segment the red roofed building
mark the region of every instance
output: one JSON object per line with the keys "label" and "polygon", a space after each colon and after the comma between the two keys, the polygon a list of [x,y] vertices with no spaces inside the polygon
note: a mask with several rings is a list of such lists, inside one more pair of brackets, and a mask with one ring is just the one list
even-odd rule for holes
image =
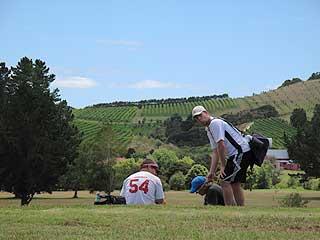
{"label": "red roofed building", "polygon": [[300,170],[300,166],[298,163],[294,163],[292,159],[291,161],[289,158],[288,151],[284,149],[269,149],[266,157],[267,159],[274,158],[276,160],[274,164],[276,168],[281,169],[289,170],[293,170],[295,171]]}

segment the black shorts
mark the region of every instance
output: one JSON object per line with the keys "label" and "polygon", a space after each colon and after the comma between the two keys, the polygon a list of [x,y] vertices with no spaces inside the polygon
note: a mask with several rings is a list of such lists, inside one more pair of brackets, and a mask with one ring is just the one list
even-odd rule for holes
{"label": "black shorts", "polygon": [[247,170],[250,165],[251,161],[252,163],[253,156],[251,149],[250,151],[232,156],[227,159],[227,162],[225,168],[225,172],[226,176],[220,179],[226,182],[236,183],[237,182],[245,183],[246,182],[246,178]]}

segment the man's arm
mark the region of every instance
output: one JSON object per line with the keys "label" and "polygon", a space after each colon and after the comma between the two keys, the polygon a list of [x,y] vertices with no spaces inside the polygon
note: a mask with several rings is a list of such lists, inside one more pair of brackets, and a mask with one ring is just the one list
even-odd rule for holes
{"label": "man's arm", "polygon": [[159,178],[156,184],[156,188],[155,203],[158,204],[166,204],[166,201],[164,200],[165,196],[164,197],[163,187],[160,179]]}
{"label": "man's arm", "polygon": [[221,164],[221,171],[220,175],[223,177],[225,176],[225,172],[224,171],[225,167],[226,151],[226,147],[224,141],[225,140],[221,140],[217,143],[217,147],[218,159],[220,160]]}
{"label": "man's arm", "polygon": [[210,170],[207,176],[207,180],[208,182],[212,181],[215,175],[218,163],[219,157],[218,158],[218,153],[217,149],[214,149],[211,156],[211,161]]}

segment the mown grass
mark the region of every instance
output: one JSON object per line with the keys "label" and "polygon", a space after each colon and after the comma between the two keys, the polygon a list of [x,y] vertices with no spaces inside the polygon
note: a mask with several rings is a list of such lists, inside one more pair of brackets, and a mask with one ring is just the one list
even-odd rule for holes
{"label": "mown grass", "polygon": [[[251,207],[279,207],[279,201],[292,192],[298,192],[305,199],[310,201],[307,206],[309,208],[320,208],[320,191],[315,191],[299,189],[268,189],[266,190],[261,190],[245,191],[246,206]],[[73,199],[73,192],[62,192],[55,192],[52,194],[45,193],[43,194],[35,195],[34,199],[31,201],[30,206],[35,207],[40,206],[50,207],[73,206],[88,206],[92,205],[95,197],[95,195],[91,194],[87,191],[80,191],[78,194],[79,198]],[[191,194],[187,191],[169,191],[165,193],[168,206],[188,206],[201,207],[203,204],[203,198],[199,195]],[[14,199],[12,194],[1,192],[0,195],[0,207],[20,207],[20,199]],[[113,195],[119,195],[119,191],[115,191]]]}
{"label": "mown grass", "polygon": [[278,200],[287,195],[288,191],[258,190],[251,192],[246,192],[246,207],[227,207],[203,206],[201,196],[183,192],[176,192],[170,191],[166,193],[168,204],[164,206],[93,206],[94,195],[84,191],[79,193],[80,199],[71,199],[73,192],[56,192],[52,195],[46,194],[37,195],[28,207],[19,207],[19,201],[11,198],[10,194],[0,192],[0,239],[105,239],[216,239],[320,239],[320,192],[308,191],[299,192],[306,198],[313,198],[306,208],[278,208]]}
{"label": "mown grass", "polygon": [[219,207],[205,207],[169,206],[146,206],[142,207],[114,206],[99,206],[45,207],[9,208],[1,209],[0,216],[0,239],[209,239],[213,238],[226,239],[320,239],[320,209],[255,208],[246,207],[242,208],[236,207],[231,208]]}

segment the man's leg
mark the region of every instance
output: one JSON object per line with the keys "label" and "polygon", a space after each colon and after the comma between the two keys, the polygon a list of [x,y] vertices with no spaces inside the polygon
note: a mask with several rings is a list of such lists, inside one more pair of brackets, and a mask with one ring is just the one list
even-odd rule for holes
{"label": "man's leg", "polygon": [[223,181],[221,181],[221,185],[223,193],[224,201],[226,206],[230,206],[235,205],[234,199],[234,195],[233,190],[231,184],[231,183]]}
{"label": "man's leg", "polygon": [[244,206],[244,194],[242,189],[241,184],[240,182],[234,182],[236,183],[232,183],[231,185],[234,197],[237,205],[240,206]]}

